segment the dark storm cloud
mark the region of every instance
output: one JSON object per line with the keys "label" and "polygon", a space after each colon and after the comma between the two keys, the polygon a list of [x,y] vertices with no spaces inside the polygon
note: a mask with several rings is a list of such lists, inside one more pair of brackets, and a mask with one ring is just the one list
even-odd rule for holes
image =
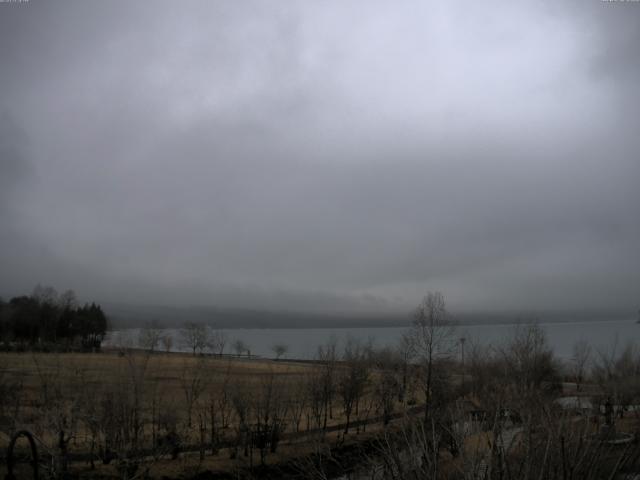
{"label": "dark storm cloud", "polygon": [[0,291],[12,294],[43,281],[109,300],[345,311],[400,311],[416,303],[426,289],[440,289],[457,309],[634,307],[639,298],[640,263],[635,252],[640,239],[638,110],[640,6],[629,3],[477,3],[283,2],[276,5],[263,2],[118,3],[34,2],[0,5],[0,58],[2,62],[2,216],[9,235],[2,235]]}

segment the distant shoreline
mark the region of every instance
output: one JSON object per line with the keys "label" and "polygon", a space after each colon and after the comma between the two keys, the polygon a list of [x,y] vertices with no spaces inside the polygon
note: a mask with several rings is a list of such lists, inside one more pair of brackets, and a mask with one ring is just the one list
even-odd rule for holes
{"label": "distant shoreline", "polygon": [[[303,329],[326,328],[334,329],[353,328],[395,328],[410,327],[413,317],[412,310],[388,312],[353,313],[345,312],[307,312],[263,310],[198,306],[188,307],[175,307],[144,305],[139,306],[116,304],[105,304],[105,310],[109,318],[112,329],[139,328],[154,323],[163,328],[179,328],[188,323],[201,323],[224,329]],[[636,311],[632,309],[598,310],[531,310],[457,311],[453,308],[450,312],[453,320],[460,325],[512,325],[526,323],[550,324],[555,323],[621,321],[636,318]]]}
{"label": "distant shoreline", "polygon": [[[210,322],[217,328],[221,330],[341,330],[352,329],[381,328],[389,329],[404,328],[411,328],[411,323],[402,324],[382,322],[380,323],[365,323],[329,324],[321,325],[317,324],[307,325],[249,325],[233,326],[223,325],[217,326],[214,322]],[[598,323],[618,323],[622,322],[627,323],[636,323],[636,319],[630,318],[618,318],[608,319],[586,318],[581,320],[571,319],[550,319],[546,320],[534,319],[522,319],[521,321],[505,320],[466,322],[462,321],[458,322],[453,322],[456,327],[495,326],[514,326],[532,324],[542,325]],[[133,325],[129,326],[116,326],[108,331],[114,331],[131,330],[145,328],[145,325]],[[162,326],[161,329],[180,329],[182,325],[176,325]]]}

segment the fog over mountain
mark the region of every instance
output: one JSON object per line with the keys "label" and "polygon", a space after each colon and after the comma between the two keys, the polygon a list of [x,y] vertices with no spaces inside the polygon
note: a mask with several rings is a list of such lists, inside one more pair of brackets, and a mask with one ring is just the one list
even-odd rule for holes
{"label": "fog over mountain", "polygon": [[426,290],[441,290],[453,310],[636,310],[640,305],[640,3],[589,1],[494,2],[262,1],[227,2],[35,1],[0,4],[0,296],[28,293],[37,282],[76,290],[81,299],[137,305],[209,306],[338,315],[401,314],[417,304]]}

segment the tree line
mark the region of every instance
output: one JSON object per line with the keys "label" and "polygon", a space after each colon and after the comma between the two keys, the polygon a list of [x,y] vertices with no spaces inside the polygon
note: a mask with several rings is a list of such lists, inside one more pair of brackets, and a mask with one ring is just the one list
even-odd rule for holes
{"label": "tree line", "polygon": [[75,349],[90,350],[99,349],[107,330],[108,320],[101,306],[95,303],[79,304],[74,290],[68,290],[60,294],[52,287],[37,285],[31,295],[14,296],[7,303],[0,298],[0,340],[5,348],[46,350],[50,348],[68,350]]}

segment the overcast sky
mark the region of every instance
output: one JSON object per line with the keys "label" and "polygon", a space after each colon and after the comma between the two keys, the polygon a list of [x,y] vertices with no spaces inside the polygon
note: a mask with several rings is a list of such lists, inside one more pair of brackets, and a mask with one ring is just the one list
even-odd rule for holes
{"label": "overcast sky", "polygon": [[25,3],[0,3],[0,296],[28,293],[38,282],[76,290],[81,299],[149,304],[190,304],[336,312],[398,312],[415,306],[427,290],[441,290],[452,309],[639,308],[640,297],[640,3],[589,0],[523,2],[431,1],[284,1],[120,2],[31,0]]}

